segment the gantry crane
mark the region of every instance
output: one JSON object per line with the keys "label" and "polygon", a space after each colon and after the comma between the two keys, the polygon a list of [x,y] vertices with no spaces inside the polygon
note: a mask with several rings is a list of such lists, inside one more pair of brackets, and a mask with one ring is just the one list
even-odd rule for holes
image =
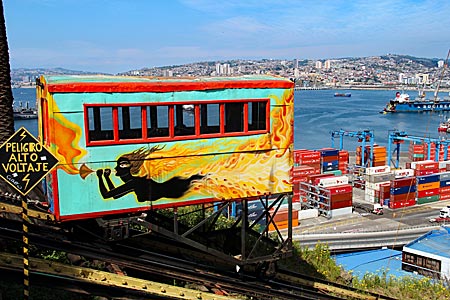
{"label": "gantry crane", "polygon": [[[427,159],[430,160],[431,156],[431,151],[433,143],[436,150],[435,161],[439,161],[439,156],[440,146],[443,145],[444,155],[444,159],[446,160],[448,156],[448,147],[450,144],[450,140],[436,138],[409,136],[405,131],[393,130],[389,132],[388,155],[388,164],[391,165],[391,162],[393,163],[395,168],[399,168],[400,154],[400,146],[404,141],[408,141],[419,142],[422,144],[427,144]],[[392,154],[396,152],[396,162],[391,161],[392,160]],[[396,149],[392,150],[392,145],[395,145]]]}
{"label": "gantry crane", "polygon": [[366,147],[366,143],[369,143],[370,147],[370,154],[369,158],[370,166],[374,165],[373,164],[373,155],[374,139],[374,135],[373,130],[351,131],[347,131],[342,129],[340,130],[331,132],[332,147],[334,148],[334,140],[335,136],[339,136],[340,140],[339,145],[339,150],[343,150],[343,137],[345,136],[354,137],[358,138],[358,142],[362,143],[361,148],[362,146],[361,164],[364,168],[366,164],[364,152]]}

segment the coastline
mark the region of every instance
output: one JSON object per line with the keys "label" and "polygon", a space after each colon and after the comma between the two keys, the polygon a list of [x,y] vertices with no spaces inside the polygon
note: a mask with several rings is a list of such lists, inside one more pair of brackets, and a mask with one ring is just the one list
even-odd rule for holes
{"label": "coastline", "polygon": [[[295,87],[295,90],[306,90],[304,91],[311,90],[382,90],[403,91],[408,91],[417,92],[418,90],[417,88],[403,87],[378,86],[346,86],[348,87],[341,86],[337,86],[335,87]],[[440,88],[438,93],[450,93],[450,88]],[[424,92],[433,92],[434,94],[435,90],[433,89],[423,89]]]}

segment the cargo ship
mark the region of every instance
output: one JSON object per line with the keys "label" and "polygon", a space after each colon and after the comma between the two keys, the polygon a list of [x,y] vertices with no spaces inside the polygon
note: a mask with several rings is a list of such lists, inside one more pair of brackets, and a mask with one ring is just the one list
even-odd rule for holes
{"label": "cargo ship", "polygon": [[397,92],[395,98],[390,100],[385,107],[380,113],[410,112],[415,112],[446,111],[450,111],[450,98],[446,97],[442,99],[437,97],[434,99],[426,99],[424,94],[422,94],[418,97],[414,99],[410,99],[409,94]]}

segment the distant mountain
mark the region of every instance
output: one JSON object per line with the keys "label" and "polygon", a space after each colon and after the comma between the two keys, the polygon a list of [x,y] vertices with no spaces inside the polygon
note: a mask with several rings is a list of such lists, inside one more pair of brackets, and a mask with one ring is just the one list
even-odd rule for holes
{"label": "distant mountain", "polygon": [[405,55],[387,54],[389,55],[384,56],[380,56],[381,59],[390,60],[395,62],[398,64],[408,63],[412,61],[425,67],[430,68],[436,67],[436,66],[438,62],[439,61],[443,59],[433,58],[420,58],[407,55]]}
{"label": "distant mountain", "polygon": [[92,72],[80,71],[72,70],[61,68],[20,68],[16,69],[11,69],[11,79],[13,83],[26,82],[34,82],[36,78],[42,75],[60,75],[64,74],[69,75],[86,75],[101,74],[106,75],[106,73]]}
{"label": "distant mountain", "polygon": [[[261,59],[257,60],[241,59],[229,59],[231,60],[213,61],[206,61],[176,65],[156,67],[144,67],[117,74],[116,75],[166,76],[216,76],[216,64],[227,64],[234,71],[230,73],[235,75],[256,74],[266,74],[268,73],[283,76],[291,76],[294,68],[294,59]],[[307,73],[321,71],[314,67],[317,61],[324,61],[328,60],[332,61],[332,68],[343,70],[358,71],[363,66],[367,69],[378,70],[386,72],[389,80],[397,80],[398,73],[405,73],[409,76],[413,76],[417,73],[436,73],[438,61],[443,60],[439,58],[420,58],[407,55],[389,54],[379,56],[361,57],[331,58],[310,60],[308,59],[296,59],[300,72]],[[58,68],[20,68],[11,70],[12,82],[21,85],[32,84],[39,75],[57,74],[82,75],[90,75],[94,74],[113,75],[105,73],[80,71]]]}

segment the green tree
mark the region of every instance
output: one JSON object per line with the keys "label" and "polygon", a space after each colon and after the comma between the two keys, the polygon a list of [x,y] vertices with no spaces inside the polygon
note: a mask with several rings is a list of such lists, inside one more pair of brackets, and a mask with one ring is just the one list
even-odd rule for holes
{"label": "green tree", "polygon": [[6,31],[6,26],[3,7],[3,1],[0,0],[0,73],[0,140],[0,144],[6,141],[14,132],[13,103],[13,96],[11,86],[11,78],[10,67],[9,52]]}

